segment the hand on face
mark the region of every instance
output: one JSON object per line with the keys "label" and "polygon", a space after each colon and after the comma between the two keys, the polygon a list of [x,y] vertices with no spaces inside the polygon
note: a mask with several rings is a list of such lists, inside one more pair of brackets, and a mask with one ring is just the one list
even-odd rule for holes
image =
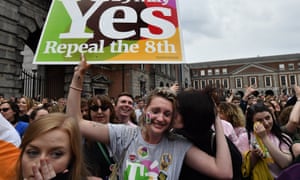
{"label": "hand on face", "polygon": [[[33,176],[27,177],[29,178],[24,178],[24,180],[31,180],[29,179],[36,180],[48,180],[53,178],[56,177],[56,174],[54,169],[51,163],[46,159],[41,159],[40,162],[40,167],[36,164],[35,163],[32,167]],[[63,173],[67,173],[68,171],[67,169],[63,171]]]}
{"label": "hand on face", "polygon": [[255,133],[261,138],[265,137],[266,133],[266,130],[264,126],[261,122],[257,121],[254,123],[254,130],[253,128],[254,133]]}
{"label": "hand on face", "polygon": [[53,167],[51,163],[49,163],[49,161],[45,159],[41,159],[40,162],[40,168],[35,164],[36,165],[32,166],[32,170],[34,175],[34,179],[37,180],[44,180],[51,179],[56,176],[56,174]]}
{"label": "hand on face", "polygon": [[68,133],[60,129],[56,129],[41,135],[33,140],[25,147],[21,162],[22,176],[27,179],[38,180],[43,180],[50,179],[61,173],[65,173],[71,160],[71,146]]}
{"label": "hand on face", "polygon": [[[34,176],[33,177],[25,178],[23,179],[26,180],[32,179],[37,180],[44,180],[51,179],[57,176],[54,169],[51,163],[46,159],[41,159],[40,162],[40,169],[37,164],[34,164],[32,167],[32,171]],[[67,173],[68,171],[68,169],[67,169],[62,172],[63,173]]]}
{"label": "hand on face", "polygon": [[[57,175],[54,169],[52,164],[46,159],[41,159],[40,162],[40,167],[38,164],[34,164],[32,167],[33,176],[31,176],[23,179],[26,180],[49,180],[53,178]],[[64,174],[68,172],[70,170],[66,169],[60,174]]]}

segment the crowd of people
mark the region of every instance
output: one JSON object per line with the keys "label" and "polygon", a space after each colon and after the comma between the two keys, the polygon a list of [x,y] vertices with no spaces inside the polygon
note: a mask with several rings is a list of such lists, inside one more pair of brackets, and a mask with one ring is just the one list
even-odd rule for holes
{"label": "crowd of people", "polygon": [[[90,66],[82,54],[80,63],[74,68],[74,72],[67,98],[60,98],[54,102],[45,98],[39,102],[24,96],[16,100],[8,99],[1,99],[0,108],[0,179],[31,179],[35,180],[54,179],[87,180],[126,179],[130,180],[149,179],[168,179],[172,180],[181,179],[237,179],[266,180],[279,179],[286,175],[288,170],[298,168],[300,172],[300,151],[300,86],[295,85],[293,95],[280,99],[273,94],[258,95],[254,86],[247,87],[244,93],[238,96],[233,91],[226,97],[219,96],[216,88],[209,87],[199,90],[191,88],[182,90],[176,83],[171,87],[158,87],[148,93],[145,97],[135,98],[129,92],[120,92],[113,102],[108,95],[96,95],[88,99],[81,97],[84,77],[86,72]],[[296,179],[300,177],[295,175],[290,177]]]}

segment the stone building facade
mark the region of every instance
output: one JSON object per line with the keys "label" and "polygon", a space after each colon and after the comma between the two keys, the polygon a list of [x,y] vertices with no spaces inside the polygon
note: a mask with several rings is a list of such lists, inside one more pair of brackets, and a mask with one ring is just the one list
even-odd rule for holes
{"label": "stone building facade", "polygon": [[87,74],[85,81],[85,86],[84,88],[86,97],[97,94],[107,94],[115,98],[120,92],[124,91],[129,92],[134,96],[143,96],[155,87],[170,86],[176,81],[177,81],[179,76],[181,76],[178,68],[182,68],[177,64],[170,64],[166,65],[158,64],[122,64],[118,65],[114,64],[115,65],[93,65]]}
{"label": "stone building facade", "polygon": [[40,0],[1,0],[0,5],[1,10],[0,13],[0,81],[0,93],[4,94],[7,97],[14,96],[18,96],[22,94],[23,85],[22,81],[20,77],[22,70],[23,56],[21,53],[24,49],[25,43],[34,51],[36,47],[38,38],[45,20],[47,14],[47,10],[50,5],[50,1]]}
{"label": "stone building facade", "polygon": [[232,89],[234,93],[239,91],[244,92],[246,87],[255,84],[260,94],[264,95],[267,90],[273,91],[275,95],[279,95],[283,93],[288,94],[292,94],[292,89],[295,84],[300,85],[300,54],[288,54],[286,55],[280,55],[261,57],[237,59],[213,62],[197,63],[190,66],[192,86],[198,89],[200,89],[208,85],[212,85],[224,90],[223,92],[225,93]]}
{"label": "stone building facade", "polygon": [[[50,6],[51,0],[1,0],[0,3],[0,61],[0,93],[7,97],[18,97],[25,94],[23,78],[21,78],[24,59],[32,60],[32,57],[28,57],[25,50],[35,52],[44,23]],[[114,65],[93,65],[87,74],[85,81],[84,95],[89,96],[97,94],[107,94],[114,97],[122,91],[126,91],[136,96],[142,96],[150,90],[158,86],[170,86],[176,81],[180,81],[183,87],[190,86],[190,82],[186,72],[187,66],[176,64],[133,64],[121,65],[116,64]],[[28,94],[35,97],[38,96],[54,98],[62,97],[66,97],[74,66],[68,65],[34,65],[30,64],[25,66],[26,70],[34,73],[34,77],[40,77],[39,87],[33,87],[34,91]]]}

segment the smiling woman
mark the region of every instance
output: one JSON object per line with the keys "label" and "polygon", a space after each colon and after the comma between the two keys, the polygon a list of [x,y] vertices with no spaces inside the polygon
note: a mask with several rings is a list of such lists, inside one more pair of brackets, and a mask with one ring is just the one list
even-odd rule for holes
{"label": "smiling woman", "polygon": [[[176,94],[168,88],[157,88],[151,91],[146,97],[146,105],[143,110],[140,120],[141,126],[136,127],[132,127],[122,124],[106,124],[84,120],[80,112],[80,104],[81,92],[71,88],[69,90],[67,105],[67,114],[73,116],[78,122],[82,135],[87,138],[104,143],[109,147],[117,163],[116,168],[121,179],[178,179],[183,162],[200,172],[209,170],[212,174],[218,172],[222,175],[215,178],[232,178],[232,169],[229,150],[226,145],[222,152],[223,158],[217,162],[214,158],[193,145],[183,137],[170,132],[176,117],[177,103]],[[84,55],[82,55],[80,64],[75,69],[70,87],[82,88],[85,73],[89,66],[87,63]],[[222,142],[226,143],[221,123],[217,120],[215,126],[217,131],[216,135]]]}

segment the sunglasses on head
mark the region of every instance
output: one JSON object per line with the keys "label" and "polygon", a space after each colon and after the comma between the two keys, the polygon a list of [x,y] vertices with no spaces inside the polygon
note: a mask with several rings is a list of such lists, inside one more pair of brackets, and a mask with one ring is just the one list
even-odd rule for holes
{"label": "sunglasses on head", "polygon": [[90,106],[90,108],[92,111],[97,112],[99,109],[100,107],[101,111],[105,111],[110,107],[107,105],[102,104],[101,106],[96,105]]}
{"label": "sunglasses on head", "polygon": [[0,110],[1,113],[3,110],[3,112],[7,112],[10,108],[3,108],[1,109]]}

